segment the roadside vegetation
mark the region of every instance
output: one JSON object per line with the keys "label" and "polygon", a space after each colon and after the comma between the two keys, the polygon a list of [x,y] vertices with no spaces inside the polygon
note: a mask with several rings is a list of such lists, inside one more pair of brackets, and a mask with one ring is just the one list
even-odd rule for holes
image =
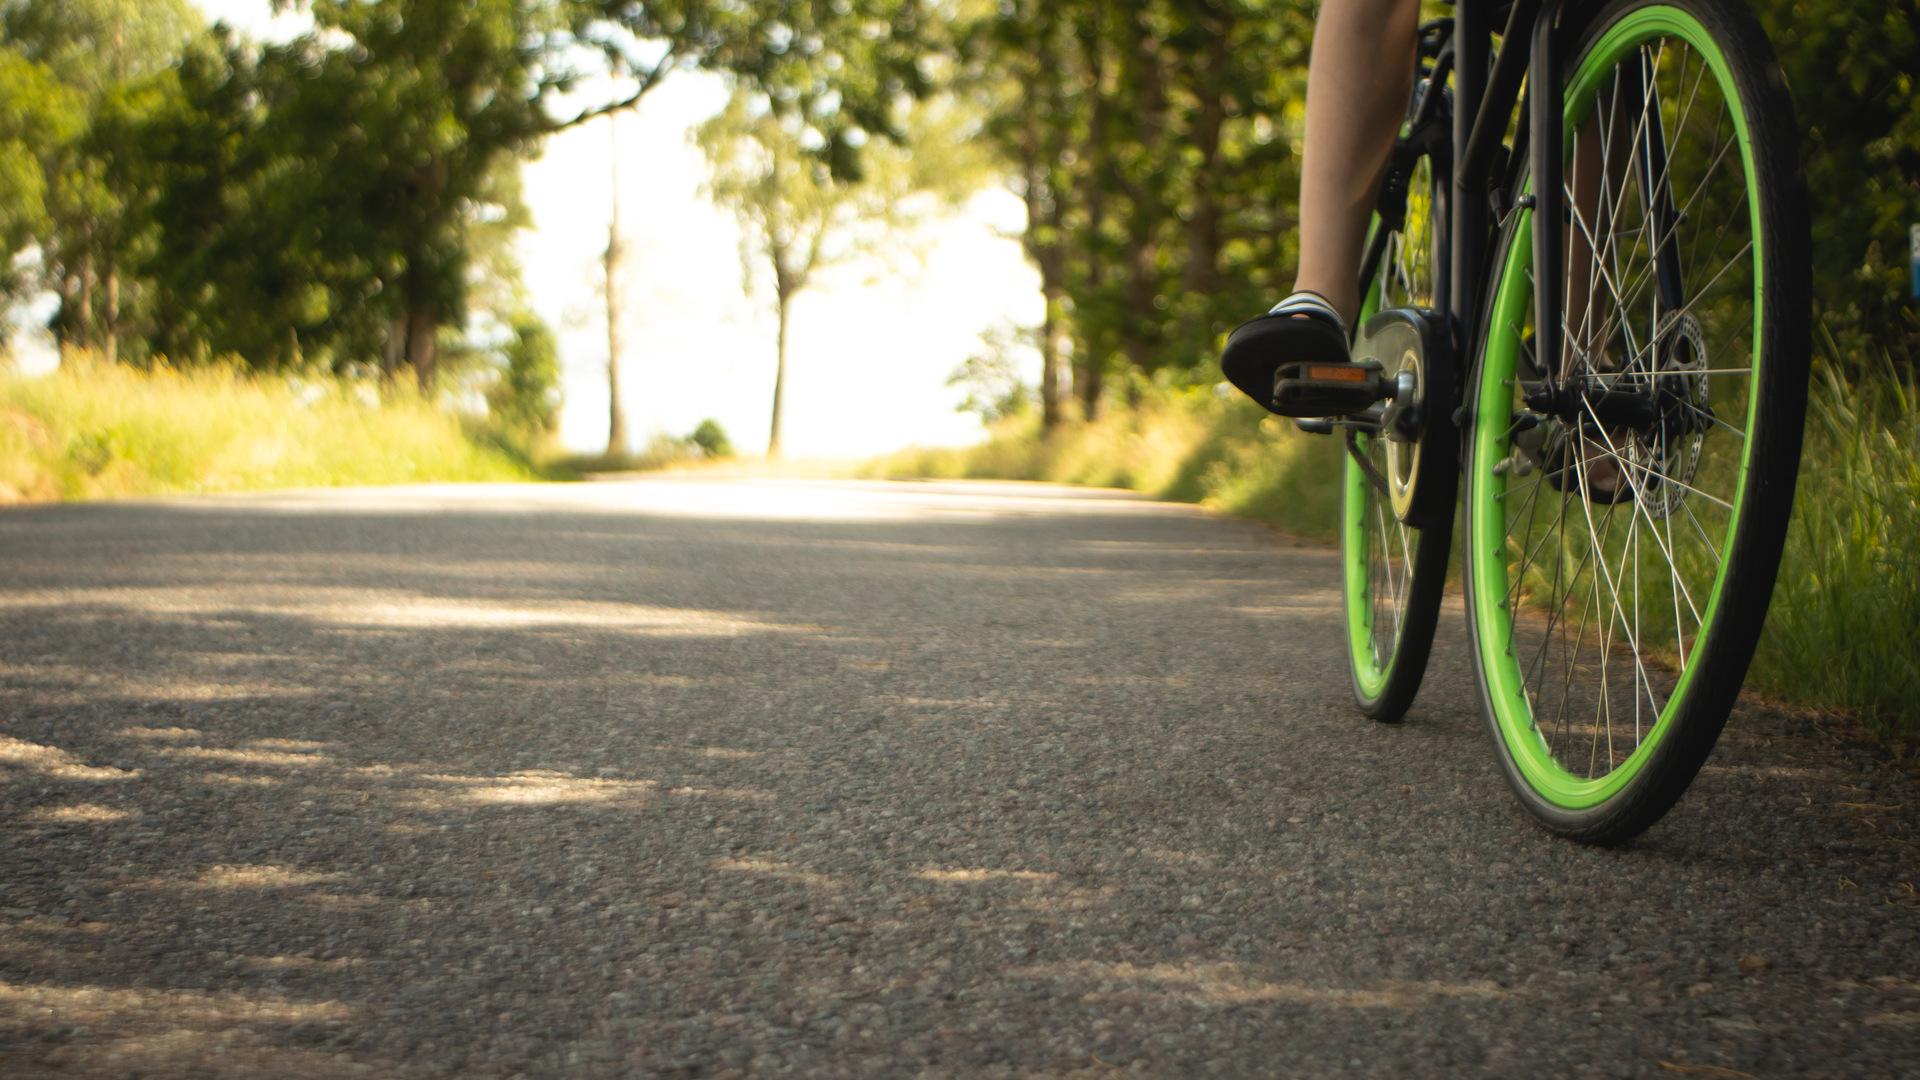
{"label": "roadside vegetation", "polygon": [[1198,503],[1279,526],[1298,535],[1331,540],[1336,534],[1339,503],[1339,443],[1298,433],[1290,422],[1273,417],[1240,395],[1224,396],[1211,387],[1181,388],[1160,385],[1144,388],[1134,408],[1106,410],[1096,421],[1064,423],[1047,432],[1037,410],[1024,408],[994,421],[988,441],[967,448],[912,448],[874,460],[864,469],[868,475],[886,477],[1022,479],[1125,488],[1169,500]]}
{"label": "roadside vegetation", "polygon": [[552,456],[541,461],[542,471],[551,479],[578,479],[588,474],[664,470],[733,461],[737,455],[730,438],[718,421],[709,418],[702,421],[687,436],[679,437],[657,432],[639,453],[612,452]]}
{"label": "roadside vegetation", "polygon": [[253,375],[235,367],[201,366],[180,371],[160,364],[144,370],[73,356],[54,373],[32,377],[0,372],[0,501],[10,502],[409,482],[525,480],[535,475],[523,460],[405,385],[320,375],[303,377]]}
{"label": "roadside vegetation", "polygon": [[[1889,369],[1847,381],[1833,361],[1816,364],[1794,517],[1765,632],[1751,672],[1755,684],[1795,701],[1848,711],[1902,760],[1920,756],[1920,406],[1914,382]],[[1839,350],[1828,339],[1828,357]]]}

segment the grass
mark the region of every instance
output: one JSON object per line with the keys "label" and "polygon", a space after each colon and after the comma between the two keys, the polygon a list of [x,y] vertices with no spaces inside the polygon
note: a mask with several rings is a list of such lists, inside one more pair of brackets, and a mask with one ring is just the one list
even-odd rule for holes
{"label": "grass", "polygon": [[1851,715],[1900,759],[1912,758],[1920,741],[1920,401],[1888,364],[1878,377],[1861,378],[1851,387],[1835,373],[1837,348],[1828,340],[1811,388],[1807,435],[1796,495],[1795,514],[1765,631],[1751,670],[1751,681],[1773,694]]}
{"label": "grass", "polygon": [[999,423],[986,443],[961,449],[910,449],[872,461],[862,471],[873,476],[1019,479],[1126,488],[1173,501],[1197,503],[1279,526],[1301,535],[1331,540],[1337,533],[1340,497],[1339,442],[1305,435],[1238,395],[1227,400],[1209,388],[1187,389],[1159,386],[1148,389],[1137,409],[1113,409],[1096,422],[1068,424],[1043,438],[1037,416],[1025,413]]}
{"label": "grass", "polygon": [[[1769,696],[1849,716],[1900,759],[1920,753],[1920,494],[1920,400],[1891,367],[1850,387],[1837,376],[1839,347],[1828,340],[1814,382],[1794,515],[1768,621],[1751,669],[1750,683]],[[1032,415],[1004,421],[986,443],[972,448],[903,451],[868,464],[867,475],[1044,480],[1126,488],[1269,522],[1298,535],[1331,540],[1338,534],[1340,450],[1337,440],[1303,435],[1244,400],[1224,400],[1209,391],[1158,388],[1135,410],[1114,410],[1096,423],[1070,424],[1044,438]]]}
{"label": "grass", "polygon": [[53,373],[33,377],[0,372],[0,501],[40,501],[322,486],[529,479],[526,466],[468,436],[458,420],[410,391],[380,392],[368,383],[251,375],[234,368],[140,369],[99,364],[75,355]]}

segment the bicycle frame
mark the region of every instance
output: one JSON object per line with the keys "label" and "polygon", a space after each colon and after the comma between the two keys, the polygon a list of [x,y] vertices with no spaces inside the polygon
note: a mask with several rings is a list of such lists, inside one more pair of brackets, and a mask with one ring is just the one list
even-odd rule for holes
{"label": "bicycle frame", "polygon": [[[1480,314],[1477,307],[1485,282],[1486,262],[1498,216],[1529,205],[1548,221],[1564,214],[1562,179],[1563,134],[1558,95],[1532,95],[1511,153],[1501,144],[1525,81],[1528,86],[1560,86],[1564,57],[1555,26],[1570,0],[1511,0],[1500,34],[1502,47],[1493,55],[1491,40],[1500,6],[1487,0],[1457,0],[1450,30],[1438,48],[1426,94],[1414,111],[1414,131],[1432,119],[1451,74],[1453,105],[1448,268],[1436,286],[1436,305],[1448,313],[1456,355],[1473,358]],[[1559,318],[1545,315],[1559,310],[1562,282],[1549,273],[1536,286],[1535,356],[1556,356],[1561,346]],[[1534,229],[1534,266],[1561,266],[1564,241],[1559,229]],[[1523,158],[1531,167],[1534,194],[1528,200],[1510,198]],[[1372,278],[1380,255],[1377,243],[1363,260],[1362,281]]]}

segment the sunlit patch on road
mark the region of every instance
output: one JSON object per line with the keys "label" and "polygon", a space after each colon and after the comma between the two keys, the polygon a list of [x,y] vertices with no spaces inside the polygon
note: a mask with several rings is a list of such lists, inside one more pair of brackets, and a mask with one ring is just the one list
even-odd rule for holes
{"label": "sunlit patch on road", "polygon": [[84,803],[70,806],[37,808],[26,814],[26,820],[35,822],[101,824],[125,820],[132,816],[128,811],[92,804]]}
{"label": "sunlit patch on road", "polygon": [[0,779],[4,779],[6,771],[19,770],[50,778],[73,780],[120,780],[131,779],[139,775],[138,771],[86,764],[68,752],[57,747],[37,744],[6,736],[0,736]]}
{"label": "sunlit patch on road", "polygon": [[619,799],[643,799],[658,786],[653,780],[630,781],[579,778],[547,770],[528,770],[505,776],[424,775],[418,779],[444,785],[441,789],[416,789],[402,794],[401,801],[416,808],[433,809],[459,804],[480,805],[532,805],[601,802]]}
{"label": "sunlit patch on road", "polygon": [[1059,879],[1059,873],[983,868],[970,869],[924,870],[914,875],[923,880],[946,882],[980,882],[1000,880],[1031,882],[1051,882]]}
{"label": "sunlit patch on road", "polygon": [[1453,983],[1440,981],[1383,981],[1359,987],[1318,986],[1304,983],[1267,981],[1257,978],[1232,962],[1136,965],[1128,962],[1075,961],[1019,968],[1015,974],[1088,986],[1081,1000],[1114,1005],[1158,1000],[1207,1007],[1232,1006],[1264,1002],[1359,1008],[1415,1009],[1445,998],[1488,1000],[1504,997],[1508,992],[1492,982]]}

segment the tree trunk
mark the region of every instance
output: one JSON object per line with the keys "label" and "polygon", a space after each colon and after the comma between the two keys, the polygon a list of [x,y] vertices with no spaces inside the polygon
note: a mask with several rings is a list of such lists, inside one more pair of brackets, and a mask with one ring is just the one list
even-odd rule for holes
{"label": "tree trunk", "polygon": [[[1145,180],[1120,170],[1114,173],[1131,206],[1125,217],[1127,237],[1124,260],[1127,276],[1121,295],[1126,314],[1121,323],[1120,351],[1128,361],[1127,399],[1130,408],[1139,405],[1139,389],[1131,373],[1146,373],[1155,363],[1154,351],[1164,335],[1162,283],[1158,259],[1162,247],[1156,238],[1161,212],[1156,194]],[[1147,25],[1144,10],[1123,22],[1128,47],[1122,57],[1122,79],[1132,87],[1131,107],[1135,128],[1134,136],[1146,150],[1156,150],[1167,142],[1169,62],[1166,49]]]}
{"label": "tree trunk", "polygon": [[1155,305],[1157,290],[1161,283],[1157,262],[1160,246],[1154,242],[1147,214],[1136,211],[1126,254],[1128,277],[1122,292],[1127,314],[1121,325],[1123,338],[1120,346],[1131,367],[1143,374],[1152,369],[1154,362],[1154,351],[1162,336],[1165,316]]}
{"label": "tree trunk", "polygon": [[390,382],[394,378],[405,358],[407,334],[407,322],[405,316],[396,316],[389,325],[382,358],[382,377]]}
{"label": "tree trunk", "polygon": [[1060,296],[1058,287],[1044,288],[1044,311],[1039,345],[1042,362],[1040,389],[1043,431],[1051,431],[1058,427],[1063,418],[1060,372],[1059,341],[1059,320]]}
{"label": "tree trunk", "polygon": [[773,397],[771,423],[767,457],[773,459],[781,456],[783,406],[787,345],[787,335],[791,294],[783,289],[777,299],[777,355],[776,378]]}
{"label": "tree trunk", "polygon": [[103,351],[106,362],[110,365],[118,363],[118,334],[120,310],[120,285],[116,266],[110,255],[106,261],[104,279]]}
{"label": "tree trunk", "polygon": [[606,453],[609,458],[624,455],[630,450],[626,416],[622,400],[620,382],[620,365],[624,350],[620,298],[622,245],[618,235],[618,217],[617,212],[610,233],[605,263],[606,275],[606,311],[609,357],[607,371],[609,394],[609,432]]}
{"label": "tree trunk", "polygon": [[73,323],[74,338],[78,346],[84,349],[94,349],[97,345],[93,307],[96,281],[93,273],[91,260],[83,256],[79,261],[76,293],[75,316]]}
{"label": "tree trunk", "polygon": [[614,114],[609,114],[611,209],[608,246],[605,257],[606,313],[608,340],[609,434],[606,454],[610,458],[629,453],[627,421],[621,397],[619,370],[624,351],[621,304],[623,281],[621,275],[624,247],[620,235],[620,199],[618,163],[617,123]]}
{"label": "tree trunk", "polygon": [[1219,247],[1220,208],[1217,187],[1225,166],[1220,141],[1226,112],[1220,89],[1207,81],[1223,77],[1228,65],[1225,36],[1217,34],[1209,42],[1208,67],[1196,74],[1194,91],[1200,102],[1200,114],[1190,137],[1190,145],[1200,153],[1205,164],[1195,173],[1192,190],[1192,213],[1186,225],[1188,258],[1182,289],[1189,294],[1211,295],[1217,287]]}
{"label": "tree trunk", "polygon": [[[1077,177],[1081,190],[1080,202],[1085,208],[1086,223],[1078,232],[1087,239],[1077,255],[1085,264],[1089,288],[1097,292],[1101,275],[1100,254],[1094,247],[1104,232],[1108,206],[1106,183],[1115,173],[1107,132],[1111,110],[1106,83],[1106,57],[1098,23],[1091,19],[1082,24],[1079,39],[1091,103],[1085,141],[1087,167]],[[1080,399],[1082,418],[1089,423],[1098,419],[1104,391],[1104,354],[1090,338],[1078,342],[1075,352],[1074,393]]]}
{"label": "tree trunk", "polygon": [[437,359],[437,311],[432,305],[412,307],[407,314],[407,362],[412,367],[419,386],[424,390],[431,384]]}
{"label": "tree trunk", "polygon": [[1054,430],[1062,420],[1058,341],[1061,299],[1065,286],[1065,259],[1061,221],[1065,193],[1053,190],[1052,164],[1040,162],[1038,125],[1030,121],[1023,151],[1024,203],[1026,214],[1023,248],[1040,273],[1045,306],[1039,344],[1042,362],[1040,389],[1043,431]]}
{"label": "tree trunk", "polygon": [[1076,353],[1077,362],[1074,373],[1074,392],[1080,399],[1083,418],[1089,422],[1098,419],[1104,391],[1104,372],[1100,358],[1090,348]]}

